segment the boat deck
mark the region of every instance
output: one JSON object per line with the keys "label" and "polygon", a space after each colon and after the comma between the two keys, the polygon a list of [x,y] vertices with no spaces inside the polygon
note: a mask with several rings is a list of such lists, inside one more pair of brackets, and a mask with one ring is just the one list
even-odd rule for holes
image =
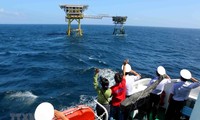
{"label": "boat deck", "polygon": [[[157,120],[165,120],[165,113],[166,109],[162,107],[160,107],[158,111],[158,113],[156,119]],[[130,118],[129,120],[148,120],[145,112],[142,112],[138,114],[133,118],[132,119]],[[181,119],[182,120],[189,120],[189,118],[190,117],[186,116],[183,115]],[[154,119],[150,118],[149,120],[153,120]],[[151,115],[149,116],[151,117]]]}

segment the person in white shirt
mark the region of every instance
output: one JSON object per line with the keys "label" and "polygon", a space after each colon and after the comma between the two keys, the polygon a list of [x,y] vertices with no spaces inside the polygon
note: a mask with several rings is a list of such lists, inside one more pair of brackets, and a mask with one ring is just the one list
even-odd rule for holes
{"label": "person in white shirt", "polygon": [[148,85],[148,86],[152,85],[155,81],[159,80],[160,77],[163,77],[163,79],[157,86],[150,94],[148,106],[147,113],[147,118],[148,120],[151,119],[150,116],[151,111],[152,113],[152,120],[155,120],[156,118],[157,113],[159,106],[161,95],[162,91],[163,92],[165,84],[170,83],[171,81],[170,77],[166,74],[166,71],[164,67],[163,66],[159,66],[156,71],[156,74],[157,76],[151,80],[150,81]]}
{"label": "person in white shirt", "polygon": [[[168,101],[169,103],[165,117],[166,120],[179,120],[181,116],[181,110],[184,106],[186,101],[187,100],[190,93],[191,89],[193,89],[199,86],[200,86],[200,84],[198,80],[192,77],[192,75],[190,71],[186,69],[182,69],[180,72],[180,82],[174,83],[174,84],[171,89],[171,93]],[[188,82],[188,80],[192,80],[192,84],[191,82]]]}
{"label": "person in white shirt", "polygon": [[135,92],[134,89],[135,91],[134,86],[134,82],[140,79],[141,78],[140,74],[139,74],[135,71],[131,69],[131,67],[128,62],[130,61],[127,59],[125,60],[124,61],[124,62],[122,66],[122,69],[124,73],[123,73],[126,77],[125,76],[126,82],[126,96],[128,97],[134,93]]}
{"label": "person in white shirt", "polygon": [[[129,62],[128,60],[124,60],[124,62],[122,66],[123,74],[125,75],[126,83],[126,97],[130,97],[134,92],[135,94],[135,90],[134,83],[135,81],[140,79],[141,78],[140,74],[139,74],[135,71],[131,69],[131,67],[128,62]],[[130,109],[126,109],[125,111],[124,109],[124,120],[127,120],[130,112]]]}

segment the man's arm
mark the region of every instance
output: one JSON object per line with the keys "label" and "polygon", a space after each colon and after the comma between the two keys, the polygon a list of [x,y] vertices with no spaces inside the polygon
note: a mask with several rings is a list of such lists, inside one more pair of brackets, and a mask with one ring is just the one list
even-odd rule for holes
{"label": "man's arm", "polygon": [[194,82],[188,86],[191,88],[192,88],[192,89],[200,86],[200,82],[196,79],[193,77],[191,77],[191,80]]}
{"label": "man's arm", "polygon": [[134,75],[139,77],[140,79],[141,77],[141,75],[136,72],[137,71],[131,70],[130,72],[134,74]]}
{"label": "man's arm", "polygon": [[125,77],[126,71],[126,64],[128,64],[128,59],[126,59],[125,61],[124,59],[123,66],[123,74]]}
{"label": "man's arm", "polygon": [[190,79],[194,82],[199,82],[196,78],[193,77]]}
{"label": "man's arm", "polygon": [[57,110],[54,110],[54,114],[57,119],[59,119],[59,118],[63,120],[70,120],[64,115],[65,114]]}
{"label": "man's arm", "polygon": [[99,69],[97,69],[99,68],[95,69],[95,74],[93,80],[93,84],[95,89],[97,90],[98,88],[98,82],[97,78],[98,80]]}
{"label": "man's arm", "polygon": [[172,79],[166,74],[165,73],[164,78],[168,79]]}

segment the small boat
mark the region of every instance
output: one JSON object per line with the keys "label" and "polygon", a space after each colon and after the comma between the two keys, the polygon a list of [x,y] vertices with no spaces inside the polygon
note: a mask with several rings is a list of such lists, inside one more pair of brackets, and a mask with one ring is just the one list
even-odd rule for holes
{"label": "small boat", "polygon": [[[65,110],[58,113],[63,113],[62,116],[63,118],[63,114],[68,120],[102,120],[103,116],[105,116],[106,120],[108,120],[108,113],[105,107],[103,106],[95,100],[96,104],[103,108],[104,112],[102,115],[98,116],[94,110],[90,107],[85,105],[79,105],[75,107]],[[47,102],[42,102],[44,103],[39,104],[36,109],[35,112],[34,116],[35,120],[62,120],[61,118],[57,118],[53,115],[55,114],[54,108],[52,104]],[[60,115],[59,117],[61,117]]]}
{"label": "small boat", "polygon": [[[54,108],[52,104],[47,102],[42,102],[44,103],[39,104],[36,109],[34,115],[35,120],[63,120],[60,118],[67,118],[69,120],[94,120],[95,118],[95,114],[92,108],[88,106],[84,105],[80,105],[76,107],[71,108],[64,111],[63,112],[55,111]],[[60,115],[56,117],[60,117],[58,118],[57,118],[53,115]]]}
{"label": "small boat", "polygon": [[[95,114],[92,108],[89,107],[85,105],[79,105],[79,106],[65,110],[64,112],[63,110],[64,115],[70,120],[94,120],[95,118]],[[62,119],[58,119],[56,120],[60,120]]]}

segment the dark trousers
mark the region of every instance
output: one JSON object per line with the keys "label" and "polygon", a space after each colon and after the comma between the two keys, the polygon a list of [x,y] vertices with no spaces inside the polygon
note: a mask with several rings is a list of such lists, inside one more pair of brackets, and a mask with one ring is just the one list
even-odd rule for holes
{"label": "dark trousers", "polygon": [[121,106],[113,106],[111,105],[110,117],[111,117],[116,120],[123,120],[123,113],[120,107]]}
{"label": "dark trousers", "polygon": [[155,120],[158,110],[159,106],[160,99],[160,95],[152,94],[151,92],[150,97],[148,105],[147,114],[147,119],[149,120],[150,118],[150,114],[152,111],[152,120]]}
{"label": "dark trousers", "polygon": [[150,98],[150,96],[148,96],[146,97],[141,99],[137,101],[136,106],[136,107],[138,110],[138,114],[136,114],[136,117],[135,115],[134,120],[136,119],[137,120],[143,120],[147,114],[148,107]]}
{"label": "dark trousers", "polygon": [[[96,105],[97,116],[98,115],[99,116],[103,114],[105,112],[103,108],[98,105]],[[108,115],[110,115],[110,106],[111,105],[107,104],[102,105],[105,107],[108,113]],[[104,114],[103,119],[104,120],[105,120],[105,116],[106,117]],[[109,116],[107,117],[109,118]]]}
{"label": "dark trousers", "polygon": [[185,104],[185,101],[177,101],[172,98],[170,102],[165,116],[165,120],[180,120],[181,114],[182,116],[181,111],[182,109]]}

